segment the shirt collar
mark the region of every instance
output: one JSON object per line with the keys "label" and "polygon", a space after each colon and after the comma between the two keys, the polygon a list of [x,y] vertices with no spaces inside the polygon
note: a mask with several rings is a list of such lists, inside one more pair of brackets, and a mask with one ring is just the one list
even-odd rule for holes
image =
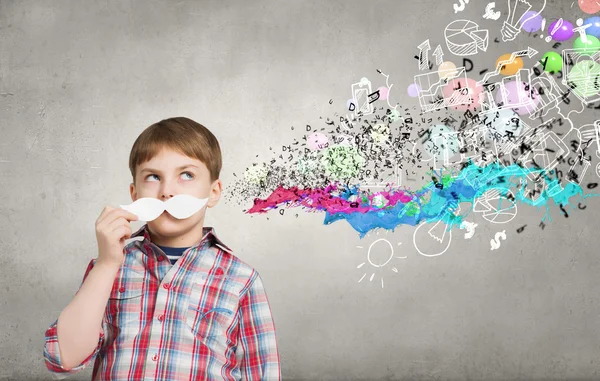
{"label": "shirt collar", "polygon": [[[201,246],[207,242],[211,245],[213,243],[218,247],[227,252],[233,254],[233,251],[220,240],[217,236],[214,227],[203,227],[202,239],[193,247],[197,247]],[[147,240],[148,242],[152,242],[147,228],[147,224],[143,224],[136,232],[132,234],[130,238],[143,237],[143,241]]]}

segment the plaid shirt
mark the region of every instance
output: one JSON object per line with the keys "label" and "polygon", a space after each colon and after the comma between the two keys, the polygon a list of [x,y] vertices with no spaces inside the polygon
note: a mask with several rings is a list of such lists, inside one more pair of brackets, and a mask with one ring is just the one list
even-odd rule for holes
{"label": "plaid shirt", "polygon": [[[150,241],[147,225],[143,225],[131,238],[143,236],[143,240],[134,240],[124,246],[125,259],[116,276],[105,311],[97,346],[89,356],[73,369],[66,370],[61,363],[57,337],[57,318],[45,332],[44,356],[46,365],[54,379],[62,379],[79,372],[95,359],[92,380],[280,380],[280,367],[274,325],[267,297],[259,274],[232,254],[230,249],[217,238],[213,228],[205,227],[202,241],[185,251],[173,266],[162,250]],[[82,284],[98,259],[92,259],[87,267]]]}

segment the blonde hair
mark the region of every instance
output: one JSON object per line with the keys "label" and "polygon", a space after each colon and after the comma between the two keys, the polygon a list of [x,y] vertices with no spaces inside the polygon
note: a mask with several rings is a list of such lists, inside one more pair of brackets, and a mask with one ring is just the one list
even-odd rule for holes
{"label": "blonde hair", "polygon": [[159,121],[146,128],[135,141],[131,150],[129,158],[129,167],[135,184],[137,166],[150,160],[164,148],[169,148],[184,155],[197,159],[204,163],[209,171],[212,182],[219,178],[222,165],[222,157],[219,143],[215,136],[203,125],[185,117],[174,117]]}

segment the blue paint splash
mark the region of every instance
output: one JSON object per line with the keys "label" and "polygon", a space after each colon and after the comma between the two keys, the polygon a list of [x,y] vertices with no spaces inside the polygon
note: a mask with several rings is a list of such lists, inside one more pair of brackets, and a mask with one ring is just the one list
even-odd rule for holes
{"label": "blue paint splash", "polygon": [[[481,168],[469,161],[458,175],[440,186],[439,182],[431,182],[419,190],[412,192],[403,189],[403,193],[412,195],[411,201],[399,202],[392,206],[361,212],[326,212],[324,224],[330,224],[338,220],[346,220],[360,235],[361,240],[370,230],[381,228],[393,231],[399,225],[417,226],[424,221],[428,223],[442,220],[448,226],[448,230],[461,223],[473,210],[475,200],[489,190],[497,190],[500,195],[499,204],[495,206],[497,210],[513,207],[513,202],[505,200],[514,194],[514,201],[537,207],[545,206],[548,210],[548,203],[551,199],[555,204],[564,207],[570,204],[572,198],[579,195],[581,199],[596,195],[583,196],[583,189],[577,184],[569,182],[562,188],[557,179],[550,178],[542,169],[532,168],[524,168],[516,164],[504,166],[496,162]],[[353,196],[359,196],[359,186],[346,187],[338,196],[347,201]],[[463,214],[454,214],[459,204],[464,202],[471,203],[471,207]],[[529,190],[535,181],[541,191],[532,196]],[[442,172],[437,175],[442,179]],[[503,207],[502,202],[509,204]]]}

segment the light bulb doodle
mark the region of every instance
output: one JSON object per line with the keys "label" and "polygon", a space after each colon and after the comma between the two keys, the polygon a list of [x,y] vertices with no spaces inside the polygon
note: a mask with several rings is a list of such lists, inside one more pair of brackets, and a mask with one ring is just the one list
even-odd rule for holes
{"label": "light bulb doodle", "polygon": [[[541,14],[546,5],[546,0],[541,1],[529,0],[529,1],[523,0],[508,0],[508,15],[506,20],[505,20],[501,29],[502,40],[505,42],[509,41],[513,41],[520,32],[523,24]],[[536,8],[541,4],[541,8],[537,9],[531,9],[535,7],[528,1],[533,2]],[[530,15],[526,15],[529,11]]]}

